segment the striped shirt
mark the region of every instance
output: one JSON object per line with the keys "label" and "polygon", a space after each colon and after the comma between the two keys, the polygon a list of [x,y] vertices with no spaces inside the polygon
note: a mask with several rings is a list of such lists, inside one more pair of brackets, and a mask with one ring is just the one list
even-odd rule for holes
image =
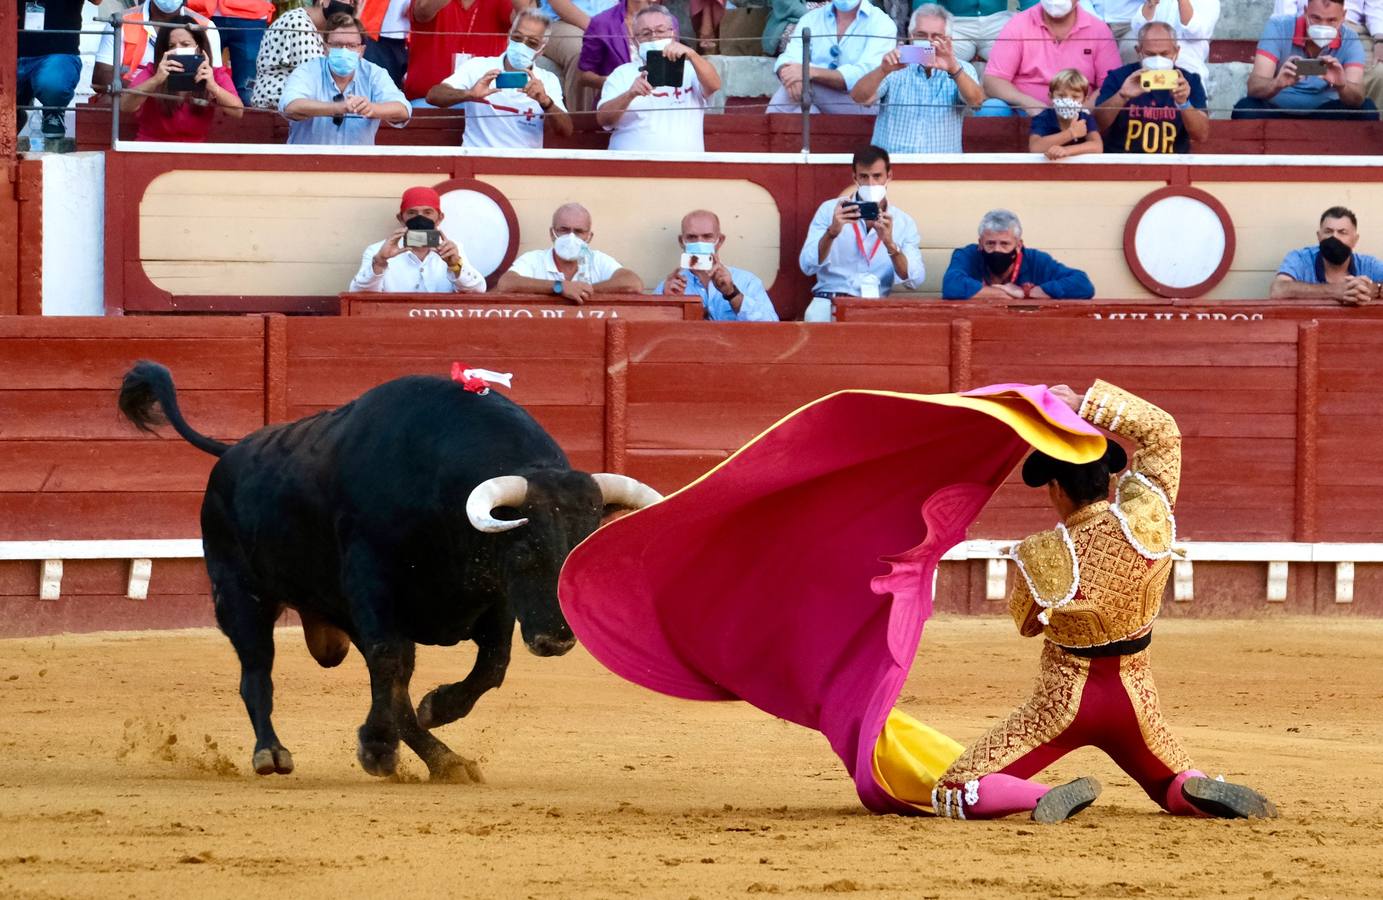
{"label": "striped shirt", "polygon": [[[881,108],[876,120],[872,143],[892,153],[962,153],[962,125],[966,107],[955,80],[950,74],[938,69],[928,70],[920,65],[912,65],[887,75],[879,87],[878,99]],[[958,63],[967,76],[978,81],[975,69],[966,61]]]}

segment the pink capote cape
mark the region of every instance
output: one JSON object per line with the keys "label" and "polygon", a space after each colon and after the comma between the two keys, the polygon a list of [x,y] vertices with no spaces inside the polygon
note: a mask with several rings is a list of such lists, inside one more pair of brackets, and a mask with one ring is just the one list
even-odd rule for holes
{"label": "pink capote cape", "polygon": [[1102,455],[1105,439],[1042,386],[1007,384],[956,395],[915,395],[851,390],[827,396],[792,413],[699,479],[665,500],[602,527],[571,553],[560,575],[559,594],[565,617],[584,646],[613,673],[656,691],[691,700],[743,700],[777,717],[823,732],[852,775],[862,804],[877,812],[917,812],[876,784],[871,764],[875,743],[913,663],[924,623],[932,612],[933,573],[943,553],[961,541],[987,501],[1031,446],[1077,463]]}

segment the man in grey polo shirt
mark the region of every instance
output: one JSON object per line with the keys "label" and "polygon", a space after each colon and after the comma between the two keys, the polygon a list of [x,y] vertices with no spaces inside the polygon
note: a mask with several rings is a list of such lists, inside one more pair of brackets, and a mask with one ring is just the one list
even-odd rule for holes
{"label": "man in grey polo shirt", "polygon": [[[1231,118],[1378,119],[1378,108],[1363,92],[1364,50],[1356,34],[1343,26],[1346,14],[1343,0],[1308,0],[1302,16],[1279,16],[1268,19],[1258,46],[1248,84],[1248,95],[1236,104]],[[1298,61],[1324,64],[1324,73],[1305,75],[1298,71]]]}
{"label": "man in grey polo shirt", "polygon": [[1352,306],[1376,302],[1383,287],[1383,262],[1372,256],[1353,252],[1359,240],[1356,214],[1347,208],[1337,206],[1326,210],[1322,215],[1318,231],[1319,244],[1291,251],[1284,259],[1272,284],[1270,296],[1274,299],[1334,300]]}

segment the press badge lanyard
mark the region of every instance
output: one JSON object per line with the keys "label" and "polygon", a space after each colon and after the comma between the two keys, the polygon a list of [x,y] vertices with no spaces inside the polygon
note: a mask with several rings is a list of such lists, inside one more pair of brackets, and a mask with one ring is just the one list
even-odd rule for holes
{"label": "press badge lanyard", "polygon": [[876,234],[876,241],[872,249],[866,254],[864,243],[864,238],[857,222],[851,222],[857,241],[857,245],[861,254],[866,260],[867,264],[872,264],[872,260],[882,242],[881,237]]}

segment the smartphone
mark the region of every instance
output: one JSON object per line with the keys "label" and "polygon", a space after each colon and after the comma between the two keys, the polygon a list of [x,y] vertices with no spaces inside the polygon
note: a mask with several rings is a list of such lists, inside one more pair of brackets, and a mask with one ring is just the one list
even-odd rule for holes
{"label": "smartphone", "polygon": [[520,71],[503,71],[496,76],[494,84],[497,89],[523,89],[527,85],[529,77],[527,72]]}
{"label": "smartphone", "polygon": [[647,53],[646,64],[646,76],[651,87],[682,87],[685,79],[685,57],[674,61],[666,59],[661,51],[654,50]]}
{"label": "smartphone", "polygon": [[680,264],[680,268],[695,271],[710,271],[714,265],[713,256],[684,253],[681,254]]}
{"label": "smartphone", "polygon": [[930,41],[922,41],[915,44],[904,45],[899,47],[899,57],[901,63],[929,66],[933,66],[935,62],[935,49]]}
{"label": "smartphone", "polygon": [[1145,70],[1140,73],[1140,83],[1145,90],[1174,90],[1179,82],[1179,73],[1174,69],[1169,70]]}
{"label": "smartphone", "polygon": [[432,247],[439,247],[443,240],[442,232],[436,229],[410,229],[405,232],[404,246],[409,248]]}
{"label": "smartphone", "polygon": [[879,203],[872,201],[852,201],[849,205],[853,205],[859,209],[861,219],[867,221],[877,220],[879,216]]}
{"label": "smartphone", "polygon": [[1298,58],[1293,60],[1297,74],[1302,77],[1317,76],[1323,76],[1328,68],[1326,62],[1318,58]]}
{"label": "smartphone", "polygon": [[193,91],[199,89],[194,76],[204,60],[200,54],[170,54],[170,58],[182,66],[182,72],[172,73],[167,80],[166,85],[169,92]]}

